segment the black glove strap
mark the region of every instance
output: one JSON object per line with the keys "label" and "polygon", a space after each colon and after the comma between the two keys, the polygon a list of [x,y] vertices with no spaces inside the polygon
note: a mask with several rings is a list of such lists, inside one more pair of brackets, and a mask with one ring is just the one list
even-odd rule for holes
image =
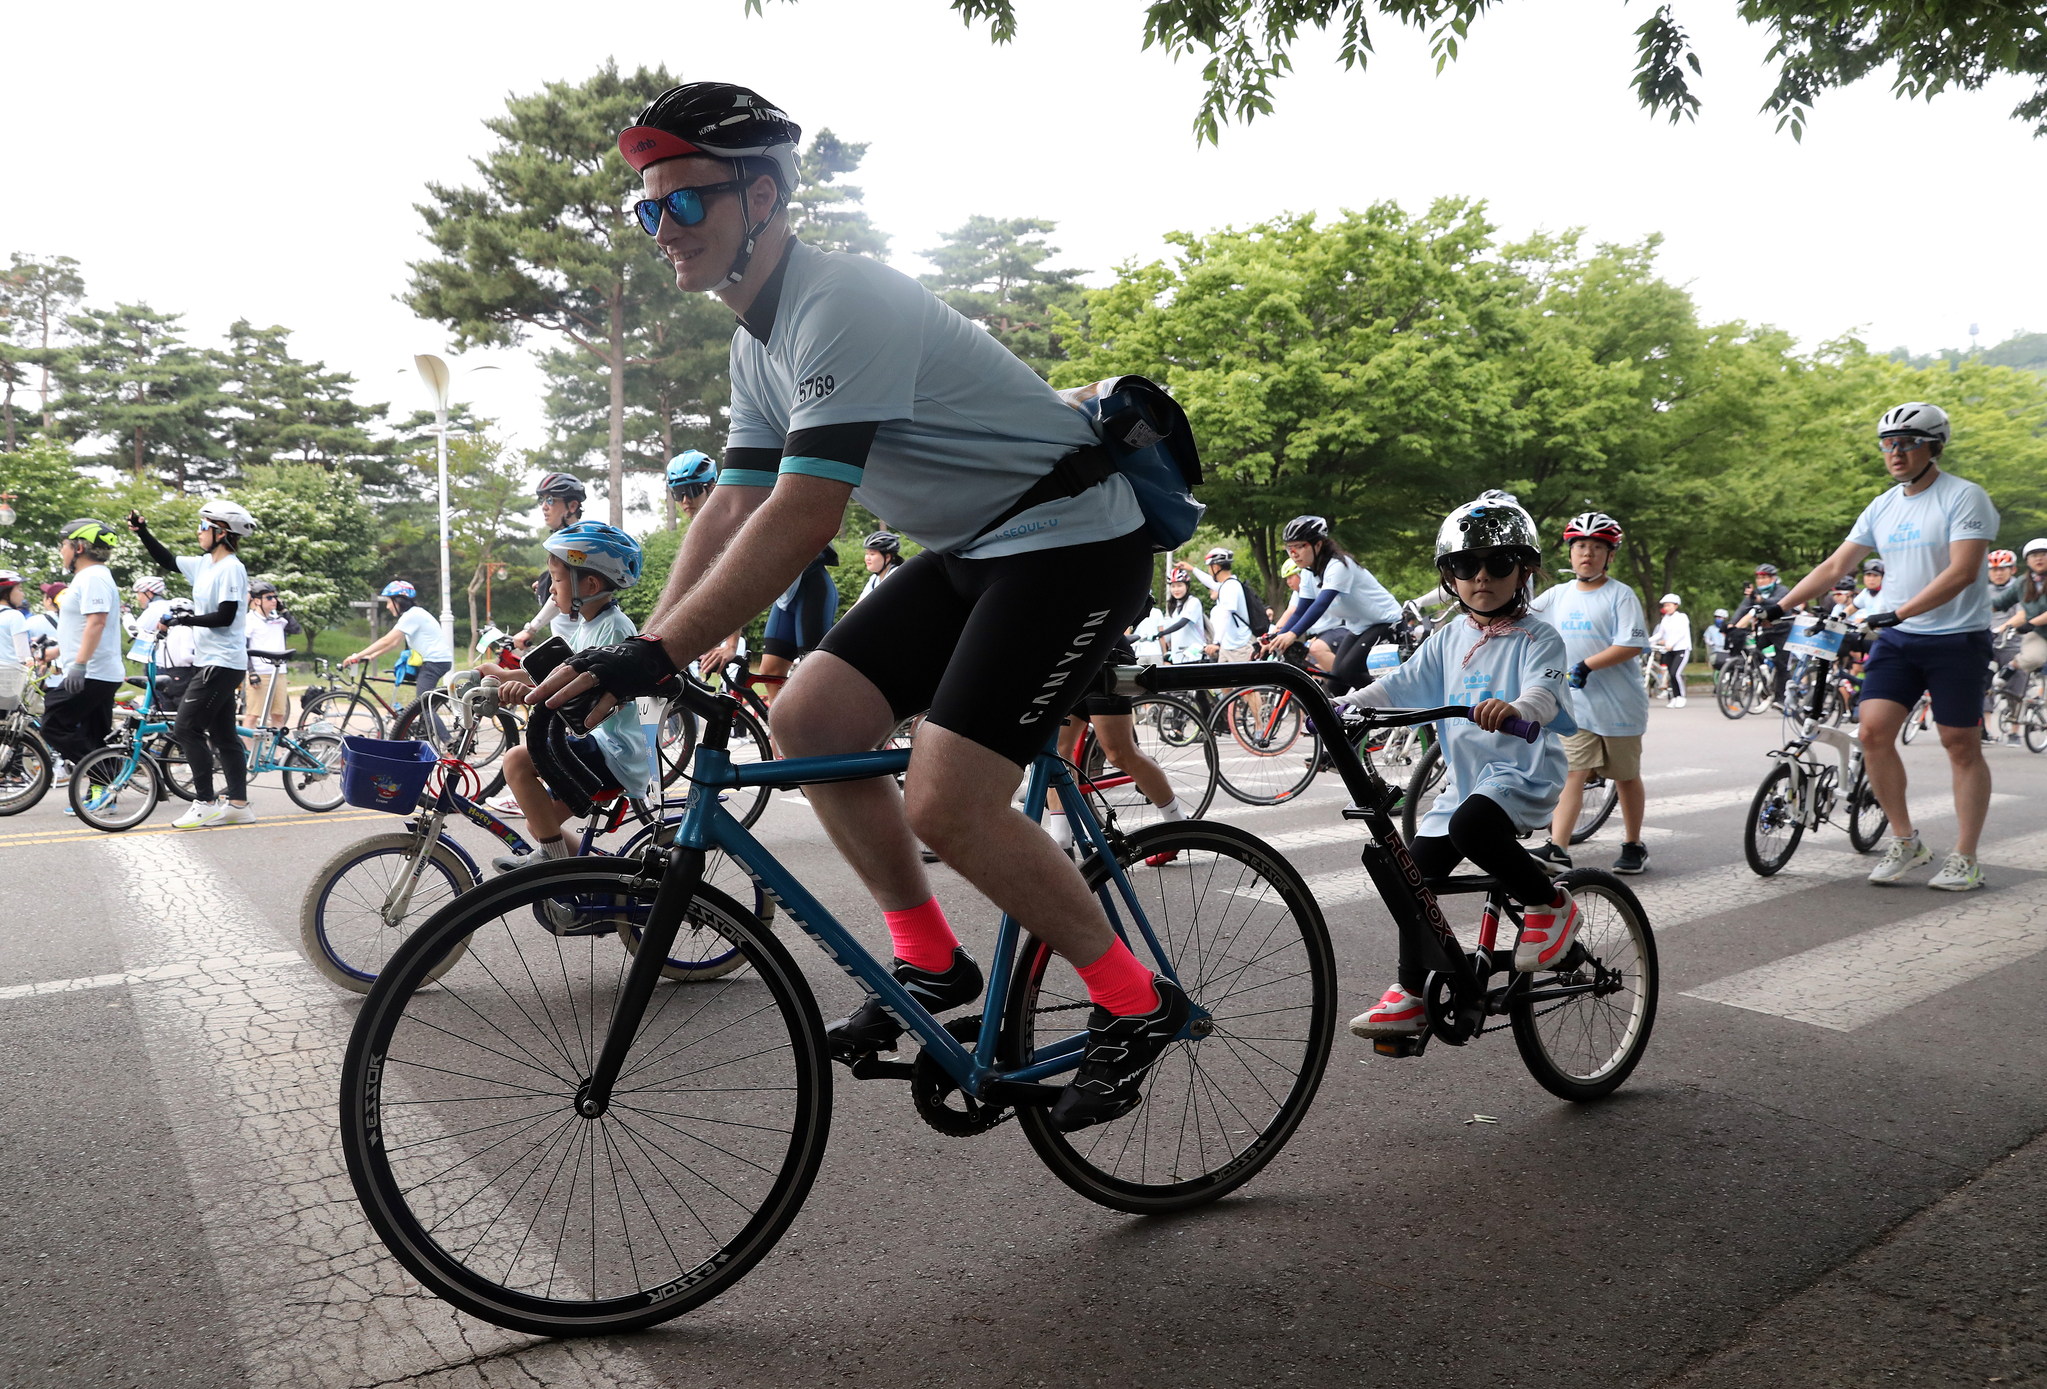
{"label": "black glove strap", "polygon": [[673,694],[679,684],[680,672],[658,637],[642,635],[614,645],[587,649],[570,657],[567,663],[571,669],[592,675],[601,691],[621,702],[647,696]]}

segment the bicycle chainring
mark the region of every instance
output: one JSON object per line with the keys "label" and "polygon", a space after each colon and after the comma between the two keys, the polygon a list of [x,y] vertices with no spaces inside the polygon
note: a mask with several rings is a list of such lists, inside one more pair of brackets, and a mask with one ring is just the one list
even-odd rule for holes
{"label": "bicycle chainring", "polygon": [[[1015,1116],[1015,1108],[988,1105],[963,1093],[954,1079],[927,1050],[921,1050],[913,1064],[911,1091],[916,1110],[929,1126],[948,1137],[967,1138],[986,1132]],[[970,1049],[978,1040],[983,1016],[956,1018],[943,1024],[947,1033]]]}

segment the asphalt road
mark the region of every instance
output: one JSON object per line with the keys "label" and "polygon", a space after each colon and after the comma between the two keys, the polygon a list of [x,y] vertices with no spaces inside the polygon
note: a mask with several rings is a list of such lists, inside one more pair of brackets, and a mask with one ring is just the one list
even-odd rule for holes
{"label": "asphalt road", "polygon": [[[176,834],[168,807],[138,831],[104,837],[60,815],[60,796],[0,826],[0,1041],[13,1059],[0,1101],[0,1384],[281,1385],[1289,1384],[1722,1385],[2039,1382],[2047,1371],[2038,1307],[2047,1161],[2047,1026],[2047,758],[1998,747],[1984,893],[1870,888],[1839,830],[1809,837],[1785,875],[1760,881],[1740,861],[1741,820],[1778,729],[1774,718],[1731,723],[1697,700],[1653,715],[1648,747],[1650,872],[1637,881],[1663,953],[1661,1014],[1643,1067],[1614,1100],[1575,1108],[1536,1086],[1505,1039],[1388,1061],[1341,1032],[1316,1106],[1283,1155],[1237,1196],[1181,1218],[1140,1220],[1092,1206],[1052,1178],[1011,1125],[963,1142],[923,1127],[899,1082],[839,1083],[832,1144],[809,1202],[779,1249],[720,1301],[660,1329],[607,1342],[541,1343],[461,1317],[410,1282],[360,1219],[334,1137],[334,1081],[356,1003],[297,958],[298,901],[313,865],[389,820],[349,810],[314,818],[259,788],[257,826]],[[1258,812],[1222,801],[1215,812],[1279,843],[1318,887],[1338,948],[1347,1017],[1390,981],[1394,942],[1385,914],[1355,889],[1332,782],[1297,804]],[[880,923],[800,802],[776,801],[760,832],[833,909],[884,948]],[[1905,751],[1929,843],[1951,845],[1943,753],[1925,739]],[[941,869],[940,895],[971,946],[985,954],[993,912]],[[798,937],[793,943],[830,1017],[856,1002],[851,985]],[[1603,865],[1619,843],[1617,821],[1579,857]]]}

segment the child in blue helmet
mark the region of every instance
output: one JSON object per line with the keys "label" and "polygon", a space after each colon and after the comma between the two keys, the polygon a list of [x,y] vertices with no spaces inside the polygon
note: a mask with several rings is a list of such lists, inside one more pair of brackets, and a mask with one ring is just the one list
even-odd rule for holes
{"label": "child in blue helmet", "polygon": [[[545,539],[554,603],[562,611],[553,628],[575,650],[616,644],[637,635],[636,623],[618,606],[616,594],[637,584],[642,567],[642,548],[632,536],[606,524],[582,519],[555,532]],[[628,702],[593,731],[571,739],[593,767],[600,761],[611,781],[632,798],[650,798],[653,788],[650,759],[634,702]],[[506,751],[503,764],[506,782],[542,853],[549,858],[566,858],[572,853],[561,833],[569,808],[547,790],[525,746],[515,746]],[[501,682],[500,701],[508,706],[523,699],[532,683],[514,676]],[[492,861],[500,872],[521,866],[521,858],[507,854]]]}

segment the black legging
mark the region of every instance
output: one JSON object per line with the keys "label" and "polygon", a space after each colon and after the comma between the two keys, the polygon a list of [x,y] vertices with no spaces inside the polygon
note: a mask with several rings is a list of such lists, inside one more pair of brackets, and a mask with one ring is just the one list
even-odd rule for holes
{"label": "black legging", "polygon": [[1677,698],[1686,698],[1684,671],[1690,655],[1689,649],[1663,651],[1657,656],[1664,670],[1670,693]]}
{"label": "black legging", "polygon": [[211,802],[214,798],[214,749],[218,749],[229,800],[247,800],[246,756],[236,727],[235,698],[245,672],[221,666],[201,666],[180,700],[173,733],[190,766],[197,802]]}
{"label": "black legging", "polygon": [[1329,693],[1332,698],[1373,683],[1367,667],[1370,653],[1377,642],[1389,636],[1395,630],[1391,624],[1377,623],[1352,633],[1333,648],[1329,680]]}
{"label": "black legging", "polygon": [[[1518,840],[1516,827],[1502,806],[1480,793],[1465,798],[1452,815],[1446,836],[1418,836],[1408,847],[1425,880],[1448,877],[1462,860],[1469,859],[1476,867],[1498,879],[1509,895],[1523,903],[1545,904],[1555,899],[1555,888],[1548,873]],[[1402,988],[1417,995],[1424,986],[1429,966],[1403,931],[1397,980]]]}

